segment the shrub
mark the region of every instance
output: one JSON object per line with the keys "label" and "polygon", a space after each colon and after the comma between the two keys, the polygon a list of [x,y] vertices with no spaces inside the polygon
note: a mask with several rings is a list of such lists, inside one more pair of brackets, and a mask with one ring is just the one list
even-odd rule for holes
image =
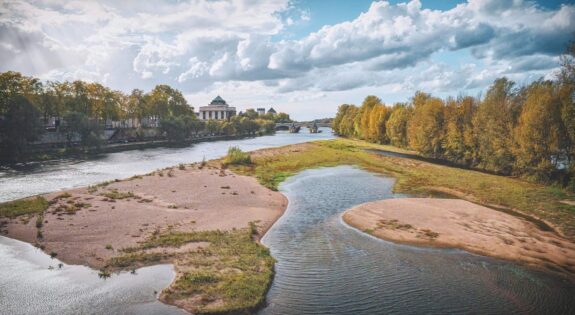
{"label": "shrub", "polygon": [[244,152],[238,147],[231,147],[228,149],[228,153],[225,159],[225,164],[238,165],[247,165],[251,164],[251,157],[249,153],[245,152]]}

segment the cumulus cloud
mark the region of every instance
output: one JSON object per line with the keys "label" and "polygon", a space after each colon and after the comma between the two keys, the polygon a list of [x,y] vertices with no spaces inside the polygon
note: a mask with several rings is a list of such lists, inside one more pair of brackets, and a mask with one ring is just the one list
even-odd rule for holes
{"label": "cumulus cloud", "polygon": [[[575,5],[565,4],[554,10],[542,8],[534,2],[518,0],[472,0],[445,11],[425,9],[418,0],[395,4],[384,1],[374,1],[368,9],[352,20],[326,26],[297,40],[284,36],[294,24],[309,22],[310,12],[286,0],[159,1],[155,2],[42,0],[31,2],[9,0],[0,2],[0,71],[17,70],[26,74],[61,80],[84,78],[108,83],[119,89],[149,88],[158,83],[171,84],[187,93],[198,93],[221,88],[225,82],[254,82],[268,91],[287,93],[306,91],[313,94],[373,87],[413,90],[455,91],[485,87],[496,75],[507,75],[519,79],[547,74],[557,67],[558,57],[575,31]],[[463,52],[474,60],[461,62],[436,59],[446,52]],[[252,85],[238,85],[245,88]]]}

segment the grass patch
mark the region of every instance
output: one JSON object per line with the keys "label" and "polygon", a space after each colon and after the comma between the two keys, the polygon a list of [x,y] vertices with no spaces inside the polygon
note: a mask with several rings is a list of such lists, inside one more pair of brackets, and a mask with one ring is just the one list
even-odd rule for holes
{"label": "grass patch", "polygon": [[227,165],[250,165],[252,161],[251,162],[251,157],[249,153],[248,152],[244,152],[238,147],[229,147],[227,155],[224,159],[224,164]]}
{"label": "grass patch", "polygon": [[48,207],[49,203],[44,197],[38,196],[38,197],[22,199],[17,200],[0,204],[0,217],[4,217],[13,218],[23,215],[36,214],[44,212]]}
{"label": "grass patch", "polygon": [[392,147],[378,145],[350,139],[336,139],[308,143],[298,146],[298,150],[292,150],[293,146],[285,146],[283,152],[272,155],[254,155],[251,166],[237,165],[230,167],[235,172],[256,177],[261,184],[273,190],[277,190],[278,185],[288,177],[305,169],[341,165],[355,165],[373,172],[396,178],[394,192],[411,194],[418,196],[427,196],[442,191],[476,203],[490,206],[495,205],[517,210],[525,214],[545,220],[560,228],[564,235],[575,242],[575,207],[563,204],[560,200],[575,200],[575,195],[555,187],[532,183],[520,179],[483,173],[476,171],[457,168],[406,158],[388,157],[368,152],[367,149],[381,149],[390,151]]}
{"label": "grass patch", "polygon": [[267,249],[256,242],[253,237],[257,230],[256,224],[251,224],[248,228],[226,232],[222,231],[170,232],[164,234],[156,233],[137,247],[122,249],[125,255],[112,259],[113,264],[124,268],[138,266],[151,263],[155,259],[160,261],[171,257],[166,257],[161,254],[149,254],[146,250],[157,248],[177,248],[189,243],[198,242],[206,242],[210,244],[203,249],[182,253],[174,254],[174,262],[181,273],[173,285],[162,293],[162,299],[171,304],[176,304],[180,301],[193,298],[201,302],[194,304],[193,308],[187,310],[197,314],[222,313],[250,313],[263,304],[267,290],[272,281],[274,260]]}
{"label": "grass patch", "polygon": [[108,198],[114,200],[119,200],[124,199],[136,197],[135,196],[132,192],[123,192],[116,190],[118,189],[113,189],[111,190],[100,194],[100,195]]}

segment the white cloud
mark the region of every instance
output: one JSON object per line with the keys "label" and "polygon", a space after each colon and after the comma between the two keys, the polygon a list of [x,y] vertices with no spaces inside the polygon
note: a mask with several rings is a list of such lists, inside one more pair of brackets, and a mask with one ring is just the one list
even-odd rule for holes
{"label": "white cloud", "polygon": [[[372,3],[369,9],[352,20],[324,27],[297,40],[280,39],[291,27],[310,20],[312,13],[285,0],[171,1],[144,2],[39,0],[32,2],[8,0],[0,2],[0,71],[13,70],[52,79],[85,79],[103,82],[126,91],[132,88],[150,89],[155,84],[164,83],[172,85],[191,95],[214,92],[225,87],[238,94],[242,88],[255,101],[254,86],[269,98],[283,98],[290,104],[296,99],[312,103],[312,96],[327,93],[326,100],[342,91],[350,94],[368,90],[395,95],[410,93],[417,89],[425,89],[435,93],[452,93],[483,88],[497,76],[506,75],[520,82],[539,76],[548,76],[557,66],[558,57],[575,30],[575,6],[564,4],[555,10],[543,9],[533,2],[517,0],[471,0],[446,11],[424,9],[418,0],[393,5],[382,1]],[[457,64],[448,60],[435,60],[444,53],[466,51],[472,60]]]}

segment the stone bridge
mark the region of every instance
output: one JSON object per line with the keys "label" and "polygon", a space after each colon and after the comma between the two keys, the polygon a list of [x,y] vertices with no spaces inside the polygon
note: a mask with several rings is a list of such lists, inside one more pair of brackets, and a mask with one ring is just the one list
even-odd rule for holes
{"label": "stone bridge", "polygon": [[[289,130],[293,123],[276,123],[275,126],[275,130]],[[313,126],[313,122],[295,122],[295,125],[304,128],[309,128]],[[316,123],[318,127],[331,127],[331,123]]]}

